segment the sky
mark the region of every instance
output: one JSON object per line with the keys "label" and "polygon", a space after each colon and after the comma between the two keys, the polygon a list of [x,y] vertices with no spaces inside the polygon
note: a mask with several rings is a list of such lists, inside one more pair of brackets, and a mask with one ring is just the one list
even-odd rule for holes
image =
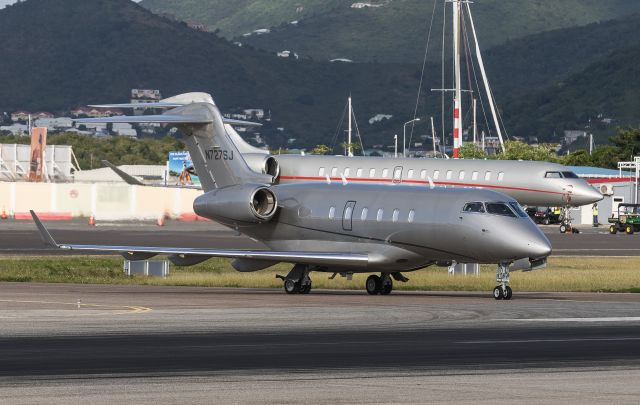
{"label": "sky", "polygon": [[[15,0],[0,0],[0,9],[4,8],[6,5],[15,3],[17,1]],[[140,0],[132,0],[136,2],[142,1]]]}

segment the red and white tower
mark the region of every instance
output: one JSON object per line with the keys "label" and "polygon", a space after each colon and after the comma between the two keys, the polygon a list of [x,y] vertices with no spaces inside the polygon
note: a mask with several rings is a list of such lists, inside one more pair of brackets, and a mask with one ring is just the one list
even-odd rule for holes
{"label": "red and white tower", "polygon": [[454,108],[453,133],[454,138],[453,147],[453,155],[454,159],[459,158],[459,149],[462,145],[462,110],[461,106],[462,102],[461,77],[461,60],[460,56],[461,40],[460,42],[461,31],[462,0],[452,0],[453,10],[453,19],[454,63],[455,85]]}

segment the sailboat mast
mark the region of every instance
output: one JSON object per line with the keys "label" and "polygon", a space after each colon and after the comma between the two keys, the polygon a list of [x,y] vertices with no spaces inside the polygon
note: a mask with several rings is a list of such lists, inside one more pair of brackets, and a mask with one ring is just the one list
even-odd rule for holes
{"label": "sailboat mast", "polygon": [[352,101],[351,94],[348,99],[348,111],[349,115],[348,132],[347,155],[350,157],[354,156],[353,155],[352,144],[352,114],[353,116],[352,107]]}
{"label": "sailboat mast", "polygon": [[453,0],[453,25],[454,57],[455,90],[454,105],[454,120],[453,125],[454,145],[454,150],[453,154],[455,159],[459,158],[459,149],[462,145],[462,129],[461,92],[461,71],[460,48],[462,0]]}

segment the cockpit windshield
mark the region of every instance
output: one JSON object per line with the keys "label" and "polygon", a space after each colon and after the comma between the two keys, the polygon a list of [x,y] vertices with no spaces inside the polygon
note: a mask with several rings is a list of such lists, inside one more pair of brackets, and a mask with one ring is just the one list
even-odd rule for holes
{"label": "cockpit windshield", "polygon": [[559,172],[546,172],[545,177],[546,178],[562,178],[562,174]]}
{"label": "cockpit windshield", "polygon": [[573,172],[567,171],[566,172],[562,172],[564,178],[571,178],[576,179],[580,177]]}
{"label": "cockpit windshield", "polygon": [[509,204],[515,213],[522,218],[529,216],[527,214],[517,202],[510,202]]}
{"label": "cockpit windshield", "polygon": [[485,213],[485,208],[483,203],[481,202],[471,202],[473,203],[468,203],[464,206],[463,210],[464,212]]}
{"label": "cockpit windshield", "polygon": [[512,217],[517,217],[510,207],[505,203],[486,203],[486,209],[489,214],[491,214]]}

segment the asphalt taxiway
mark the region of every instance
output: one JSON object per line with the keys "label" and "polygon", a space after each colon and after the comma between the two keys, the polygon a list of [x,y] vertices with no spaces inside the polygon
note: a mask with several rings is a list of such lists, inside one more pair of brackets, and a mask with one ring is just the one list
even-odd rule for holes
{"label": "asphalt taxiway", "polygon": [[483,293],[402,293],[372,297],[360,292],[339,292],[315,290],[309,296],[290,296],[274,290],[210,289],[179,287],[5,284],[0,284],[0,398],[9,403],[131,402],[160,403],[436,403],[494,403],[500,399],[515,403],[595,403],[638,403],[640,370],[640,294],[572,294],[518,293],[511,302],[495,301]]}
{"label": "asphalt taxiway", "polygon": [[[98,226],[91,227],[84,221],[77,220],[69,222],[53,222],[45,223],[56,240],[61,243],[71,243],[149,246],[172,246],[200,248],[239,249],[265,249],[264,245],[249,238],[239,235],[234,231],[212,222],[186,222],[168,221],[163,228],[149,222],[131,223],[98,223]],[[581,234],[560,234],[557,226],[541,227],[553,246],[553,255],[562,256],[640,256],[640,234],[628,235],[621,233],[614,235],[609,234],[606,227],[580,227]],[[34,224],[30,221],[0,221],[0,255],[23,255],[68,254],[68,252],[56,252],[44,247]]]}

